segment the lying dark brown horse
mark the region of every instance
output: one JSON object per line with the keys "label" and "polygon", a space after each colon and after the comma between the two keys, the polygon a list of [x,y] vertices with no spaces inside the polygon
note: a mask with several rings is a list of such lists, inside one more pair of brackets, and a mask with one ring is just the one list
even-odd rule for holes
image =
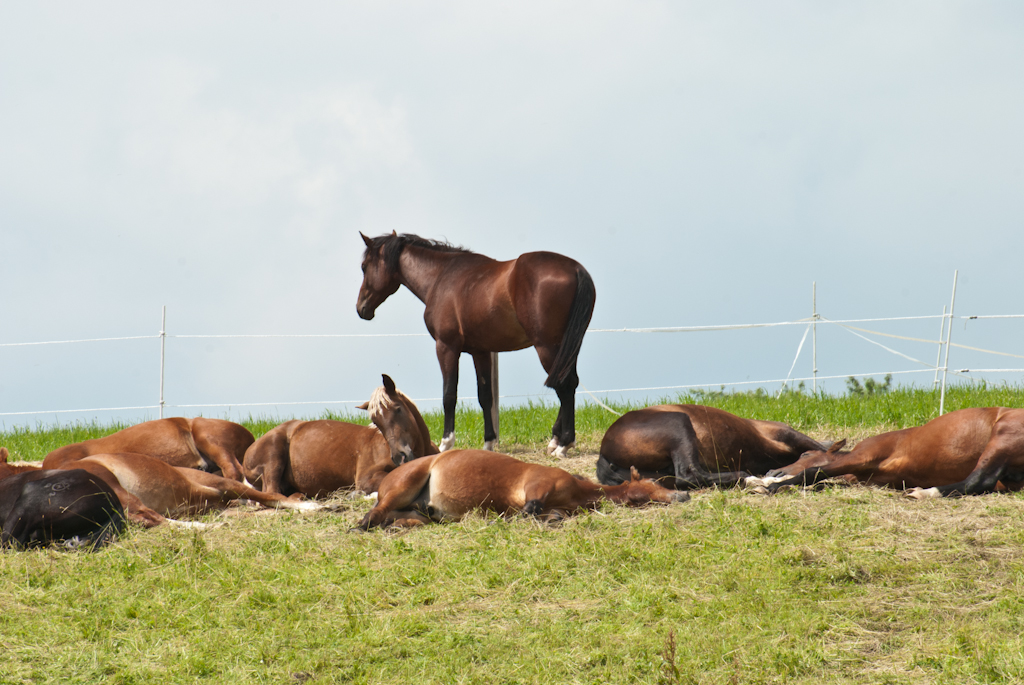
{"label": "lying dark brown horse", "polygon": [[483,412],[485,449],[493,449],[496,437],[492,420],[491,353],[534,347],[548,376],[544,384],[554,389],[561,404],[549,450],[562,456],[575,442],[574,398],[579,381],[576,368],[577,357],[595,305],[594,283],[585,268],[572,259],[551,252],[530,252],[510,261],[500,262],[476,253],[409,234],[392,234],[371,239],[361,234],[366,246],[362,261],[363,279],[357,302],[357,312],[362,319],[372,319],[377,307],[403,284],[425,304],[424,321],[434,341],[443,379],[444,432],[440,450],[444,451],[453,445],[460,354],[466,352],[473,357],[477,376],[478,396]]}
{"label": "lying dark brown horse", "polygon": [[149,421],[127,428],[107,436],[61,447],[49,453],[44,460],[44,468],[57,468],[67,463],[93,454],[123,452],[146,454],[174,466],[206,470],[218,468],[224,477],[239,480],[243,479],[240,464],[246,450],[254,441],[252,434],[244,427],[233,422],[216,419],[175,417]]}
{"label": "lying dark brown horse", "polygon": [[598,481],[611,485],[623,482],[630,477],[630,469],[635,468],[642,477],[655,479],[664,486],[685,489],[713,486],[732,486],[753,474],[763,475],[771,469],[790,464],[808,450],[825,450],[823,445],[783,423],[742,418],[717,408],[690,404],[675,404],[654,406],[628,412],[613,423],[603,438],[597,465]]}
{"label": "lying dark brown horse", "polygon": [[630,481],[617,486],[602,486],[557,468],[523,462],[507,455],[478,450],[454,450],[408,463],[392,471],[380,484],[378,502],[357,526],[364,530],[383,525],[413,526],[441,520],[458,520],[470,511],[484,509],[505,515],[519,512],[536,516],[545,521],[556,521],[583,509],[594,509],[603,500],[634,506],[655,502],[668,503],[690,499],[688,494],[667,489],[650,480],[641,480],[634,470]]}
{"label": "lying dark brown horse", "polygon": [[768,485],[769,493],[787,485],[811,484],[827,478],[843,476],[867,483],[914,489],[909,494],[915,497],[982,494],[996,490],[999,484],[1012,491],[1024,487],[1024,409],[994,407],[964,409],[948,413],[921,426],[889,432],[863,440],[850,451],[838,451],[843,443],[838,443],[828,452],[809,452],[794,464],[769,473],[769,477],[783,479]]}
{"label": "lying dark brown horse", "polygon": [[113,490],[130,520],[145,527],[153,527],[166,521],[182,525],[176,518],[180,516],[197,515],[226,508],[231,501],[241,499],[251,500],[267,507],[308,511],[322,509],[321,504],[291,499],[278,494],[265,493],[247,486],[240,482],[195,469],[171,466],[163,461],[143,454],[123,453],[109,453],[92,455],[64,465],[63,469],[81,469],[102,480]]}
{"label": "lying dark brown horse", "polygon": [[267,432],[249,448],[244,457],[243,467],[249,481],[266,492],[287,494],[300,493],[309,497],[321,497],[343,488],[354,487],[371,494],[387,473],[403,462],[439,451],[431,442],[427,427],[415,404],[396,388],[391,378],[384,374],[384,385],[375,390],[370,401],[359,407],[368,410],[373,426],[365,426],[333,420],[288,421]]}
{"label": "lying dark brown horse", "polygon": [[7,463],[8,453],[7,448],[0,448],[0,547],[14,546],[27,547],[62,542],[69,546],[87,546],[94,551],[108,542],[124,528],[125,514],[115,493],[106,483],[82,470],[42,470],[35,466],[12,466]]}

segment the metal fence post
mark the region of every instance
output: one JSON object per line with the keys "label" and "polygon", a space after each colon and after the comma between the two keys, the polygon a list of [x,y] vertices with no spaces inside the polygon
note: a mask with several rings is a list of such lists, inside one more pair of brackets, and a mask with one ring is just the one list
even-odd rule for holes
{"label": "metal fence post", "polygon": [[491,352],[491,386],[492,400],[491,413],[492,423],[494,430],[496,443],[499,439],[500,434],[499,427],[499,418],[500,414],[499,409],[499,354],[496,352]]}
{"label": "metal fence post", "polygon": [[166,330],[166,304],[162,309],[162,321],[160,333],[161,344],[160,349],[160,377],[159,400],[159,418],[164,418],[164,388],[165,366],[165,352]]}
{"label": "metal fence post", "polygon": [[950,308],[949,311],[949,321],[946,334],[945,351],[945,357],[943,367],[942,388],[941,386],[939,415],[942,416],[944,412],[944,404],[947,382],[948,362],[951,332],[955,300],[958,270],[955,270],[954,275],[953,288]]}

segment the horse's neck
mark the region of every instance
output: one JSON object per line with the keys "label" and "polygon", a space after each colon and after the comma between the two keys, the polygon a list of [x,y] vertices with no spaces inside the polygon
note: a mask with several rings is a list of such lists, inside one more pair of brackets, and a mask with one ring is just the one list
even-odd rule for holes
{"label": "horse's neck", "polygon": [[443,252],[422,247],[410,245],[404,248],[399,260],[399,280],[404,285],[424,303],[430,290],[453,260],[465,253],[457,253]]}

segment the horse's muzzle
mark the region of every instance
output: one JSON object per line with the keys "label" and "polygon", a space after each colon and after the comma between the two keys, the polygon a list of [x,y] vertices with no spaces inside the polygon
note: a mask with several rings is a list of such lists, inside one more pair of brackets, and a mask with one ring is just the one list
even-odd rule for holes
{"label": "horse's muzzle", "polygon": [[357,312],[360,318],[367,320],[373,320],[375,312],[366,305],[357,305]]}

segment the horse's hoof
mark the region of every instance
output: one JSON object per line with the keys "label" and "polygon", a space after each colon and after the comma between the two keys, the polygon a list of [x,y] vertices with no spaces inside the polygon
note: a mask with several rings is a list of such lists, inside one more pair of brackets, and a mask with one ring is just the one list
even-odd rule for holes
{"label": "horse's hoof", "polygon": [[497,440],[490,440],[485,442],[483,446],[483,450],[488,451],[495,451],[495,447],[497,443]]}
{"label": "horse's hoof", "polygon": [[455,440],[454,433],[444,437],[443,438],[439,446],[439,451],[442,452],[449,450],[454,444]]}
{"label": "horse's hoof", "polygon": [[569,450],[575,447],[575,441],[565,446],[557,445],[551,454],[558,458],[566,458]]}
{"label": "horse's hoof", "polygon": [[906,490],[904,493],[906,497],[918,500],[942,497],[937,487],[928,488],[926,489],[917,487]]}
{"label": "horse's hoof", "polygon": [[559,446],[557,438],[552,437],[547,446],[546,451],[548,455],[552,455]]}
{"label": "horse's hoof", "polygon": [[671,502],[685,502],[690,501],[691,497],[690,493],[682,491],[676,491],[670,496]]}

